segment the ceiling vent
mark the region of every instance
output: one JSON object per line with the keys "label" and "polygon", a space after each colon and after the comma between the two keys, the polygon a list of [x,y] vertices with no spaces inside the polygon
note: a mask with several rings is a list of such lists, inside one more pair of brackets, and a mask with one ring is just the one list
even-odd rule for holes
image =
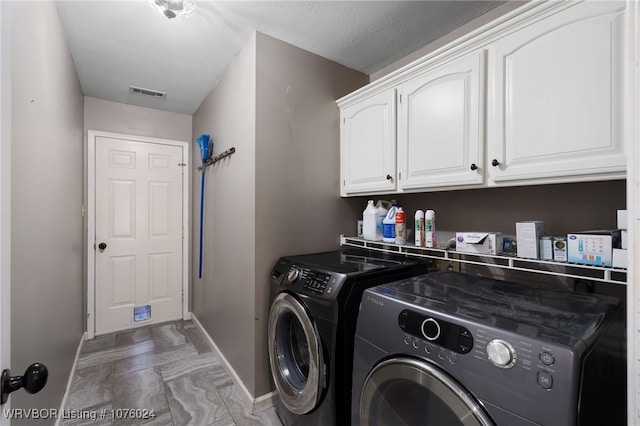
{"label": "ceiling vent", "polygon": [[129,89],[130,93],[135,94],[147,96],[159,99],[166,99],[166,92],[163,92],[151,90],[133,86],[130,86]]}

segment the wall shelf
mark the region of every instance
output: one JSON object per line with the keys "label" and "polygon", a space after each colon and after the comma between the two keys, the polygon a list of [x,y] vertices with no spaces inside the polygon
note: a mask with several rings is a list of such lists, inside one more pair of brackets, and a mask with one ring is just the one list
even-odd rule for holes
{"label": "wall shelf", "polygon": [[627,270],[619,268],[601,267],[562,262],[531,259],[520,258],[514,255],[480,255],[465,253],[460,253],[452,250],[418,247],[414,245],[399,245],[365,240],[357,237],[346,237],[341,234],[340,239],[341,246],[357,247],[389,253],[394,253],[442,261],[446,261],[513,270],[572,278],[579,280],[594,281],[618,284],[627,284]]}

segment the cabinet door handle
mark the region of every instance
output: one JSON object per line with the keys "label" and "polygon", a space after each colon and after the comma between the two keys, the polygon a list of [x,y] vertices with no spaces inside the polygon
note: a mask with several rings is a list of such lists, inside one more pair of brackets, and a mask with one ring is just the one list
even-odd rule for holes
{"label": "cabinet door handle", "polygon": [[474,171],[478,169],[478,166],[474,163],[473,162],[470,166],[470,170]]}
{"label": "cabinet door handle", "polygon": [[391,181],[393,179],[391,175],[388,174],[386,177],[387,180]]}
{"label": "cabinet door handle", "polygon": [[494,166],[495,167],[499,165],[500,163],[497,159],[493,159],[491,163],[493,167]]}

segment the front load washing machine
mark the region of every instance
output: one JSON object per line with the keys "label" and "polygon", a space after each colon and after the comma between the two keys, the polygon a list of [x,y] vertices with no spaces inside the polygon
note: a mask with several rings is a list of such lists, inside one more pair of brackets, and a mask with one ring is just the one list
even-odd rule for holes
{"label": "front load washing machine", "polygon": [[624,317],[624,304],[617,298],[564,291],[545,290],[522,285],[448,272],[436,272],[371,288],[364,292],[357,324],[354,352],[352,412],[352,425],[400,425],[445,426],[450,425],[547,426],[626,425],[626,375]]}
{"label": "front load washing machine", "polygon": [[353,248],[345,248],[336,251],[285,257],[281,258],[273,268],[272,277],[276,290],[276,295],[270,310],[268,333],[269,356],[272,375],[277,390],[276,411],[281,420],[286,426],[295,425],[313,426],[348,425],[350,421],[350,398],[353,352],[353,341],[358,308],[363,291],[369,287],[386,282],[427,272],[427,264],[416,259]]}

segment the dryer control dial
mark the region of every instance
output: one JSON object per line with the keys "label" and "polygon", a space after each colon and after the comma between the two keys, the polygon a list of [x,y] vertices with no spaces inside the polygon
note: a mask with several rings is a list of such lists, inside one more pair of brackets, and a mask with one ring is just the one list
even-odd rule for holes
{"label": "dryer control dial", "polygon": [[289,271],[287,275],[287,281],[290,283],[292,283],[300,277],[301,272],[300,268],[294,267],[292,267]]}
{"label": "dryer control dial", "polygon": [[422,334],[427,340],[431,341],[435,340],[439,338],[441,333],[441,329],[439,323],[435,319],[431,318],[427,318],[422,322],[421,326],[421,330]]}
{"label": "dryer control dial", "polygon": [[506,369],[511,368],[516,364],[517,358],[517,353],[513,345],[506,341],[501,339],[494,339],[487,344],[486,351],[489,361],[493,363],[495,366]]}

